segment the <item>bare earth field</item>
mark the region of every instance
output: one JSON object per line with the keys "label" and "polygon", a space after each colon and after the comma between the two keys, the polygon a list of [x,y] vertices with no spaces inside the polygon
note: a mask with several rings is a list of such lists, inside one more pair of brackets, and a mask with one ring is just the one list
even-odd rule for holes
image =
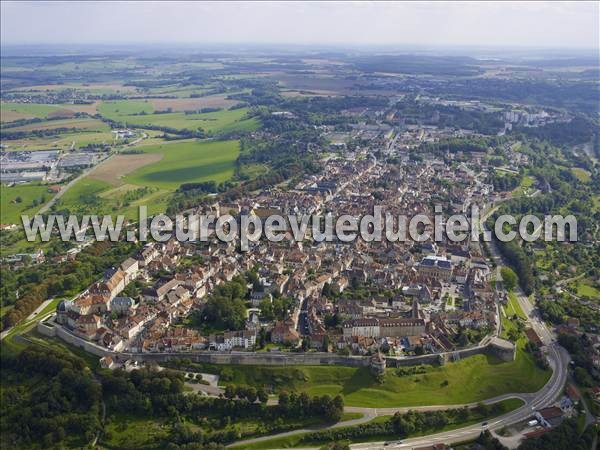
{"label": "bare earth field", "polygon": [[91,178],[108,183],[114,186],[119,186],[123,184],[122,178],[126,175],[143,166],[160,161],[163,156],[161,153],[142,153],[144,154],[122,155],[117,155],[113,157],[101,164],[87,175]]}
{"label": "bare earth field", "polygon": [[32,114],[5,109],[2,109],[0,113],[0,122],[10,122],[22,119],[30,119],[36,117]]}
{"label": "bare earth field", "polygon": [[205,108],[228,108],[239,103],[237,100],[231,100],[226,98],[228,94],[221,94],[217,95],[195,98],[184,98],[162,99],[149,99],[150,104],[151,103],[155,110],[166,110],[170,107],[174,112],[193,111]]}
{"label": "bare earth field", "polygon": [[96,114],[97,112],[96,108],[100,101],[96,101],[90,104],[80,104],[68,105],[66,108],[67,110],[72,111],[76,113],[78,112],[85,113],[92,115]]}

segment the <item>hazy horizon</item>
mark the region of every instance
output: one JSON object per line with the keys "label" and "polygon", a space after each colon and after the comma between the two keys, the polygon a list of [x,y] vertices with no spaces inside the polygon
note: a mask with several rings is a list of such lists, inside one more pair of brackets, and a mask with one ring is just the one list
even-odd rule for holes
{"label": "hazy horizon", "polygon": [[325,47],[388,47],[422,49],[438,48],[493,49],[503,48],[514,50],[526,49],[597,50],[600,44],[600,2],[405,2],[367,2],[261,2],[205,3],[183,2],[156,3],[152,2],[20,2],[2,1],[1,6],[1,38],[3,46],[34,45],[162,45],[204,45],[208,47],[218,45]]}

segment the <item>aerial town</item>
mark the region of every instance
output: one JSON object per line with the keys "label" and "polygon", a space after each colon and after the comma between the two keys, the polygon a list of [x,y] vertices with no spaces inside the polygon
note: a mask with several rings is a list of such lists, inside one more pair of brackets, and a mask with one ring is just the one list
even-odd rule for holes
{"label": "aerial town", "polygon": [[451,2],[111,2],[32,2],[1,1],[0,113],[0,444],[3,449],[275,450],[285,448],[320,450],[596,450],[600,420],[600,120],[599,3]]}

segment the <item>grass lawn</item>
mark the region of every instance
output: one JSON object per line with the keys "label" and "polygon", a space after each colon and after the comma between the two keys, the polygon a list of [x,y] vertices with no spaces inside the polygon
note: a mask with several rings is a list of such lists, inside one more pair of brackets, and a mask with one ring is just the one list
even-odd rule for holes
{"label": "grass lawn", "polygon": [[595,194],[597,195],[593,195],[592,199],[593,203],[593,212],[597,212],[600,211],[600,194]]}
{"label": "grass lawn", "polygon": [[576,291],[578,296],[584,296],[589,297],[595,299],[600,299],[600,290],[593,286],[593,280],[587,279],[579,280],[576,283]]}
{"label": "grass lawn", "polygon": [[[487,419],[489,420],[519,408],[525,403],[518,399],[508,399],[497,403],[500,405],[500,412],[494,414],[482,415],[472,411],[469,418],[462,422],[454,422],[442,427],[433,428],[413,433],[402,438],[410,438],[428,435],[466,427]],[[327,441],[304,440],[304,438],[312,433],[302,433],[300,434],[267,440],[252,444],[235,446],[231,447],[237,450],[260,450],[279,449],[299,447],[313,447],[327,443]],[[350,438],[350,443],[371,442],[391,440],[396,440],[400,437],[395,434],[381,434],[380,435],[352,438]],[[390,416],[380,416],[367,423],[372,424],[383,423],[390,419]],[[339,430],[346,430],[356,428],[356,426],[341,428]]]}
{"label": "grass lawn", "polygon": [[513,195],[516,196],[520,196],[528,194],[531,190],[532,185],[533,186],[535,179],[534,177],[527,175],[525,175],[521,180],[521,182],[519,186],[513,191]]}
{"label": "grass lawn", "polygon": [[572,173],[581,181],[586,183],[590,181],[591,181],[591,177],[590,173],[586,170],[581,168],[571,168]]}
{"label": "grass lawn", "polygon": [[310,395],[342,395],[347,406],[380,407],[403,407],[433,405],[449,405],[475,402],[512,392],[534,392],[540,389],[550,377],[550,371],[542,371],[536,365],[532,357],[524,351],[520,344],[515,361],[509,362],[502,362],[492,356],[478,355],[441,366],[430,367],[425,374],[397,376],[393,367],[387,370],[384,384],[378,384],[370,374],[368,368],[356,368],[337,366],[301,366],[288,368],[257,366],[250,367],[226,366],[233,376],[231,384],[262,386],[272,387],[275,391],[288,390],[305,391]]}
{"label": "grass lawn", "polygon": [[160,188],[174,190],[184,183],[199,182],[212,180],[218,183],[230,179],[234,172],[235,161],[239,153],[239,141],[217,141],[211,142],[194,141],[190,142],[139,147],[146,152],[159,152],[165,156],[158,162],[141,167],[125,177],[126,182],[143,186],[152,186]]}
{"label": "grass lawn", "polygon": [[527,316],[522,309],[515,294],[513,292],[509,292],[508,296],[509,300],[506,310],[507,314],[511,316],[516,315],[523,320],[527,320]]}
{"label": "grass lawn", "polygon": [[[42,205],[54,196],[48,192],[48,186],[44,185],[27,183],[10,187],[4,184],[0,185],[0,222],[3,224],[21,224],[21,214],[31,215],[35,214]],[[20,203],[16,200],[20,198]]]}

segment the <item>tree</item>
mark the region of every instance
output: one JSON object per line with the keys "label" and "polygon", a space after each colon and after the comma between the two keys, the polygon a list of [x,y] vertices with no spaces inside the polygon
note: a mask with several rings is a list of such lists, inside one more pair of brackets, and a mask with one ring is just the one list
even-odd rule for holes
{"label": "tree", "polygon": [[247,398],[249,402],[253,403],[256,402],[258,395],[257,390],[253,387],[249,387],[246,391],[246,398]]}
{"label": "tree", "polygon": [[518,282],[518,277],[514,271],[509,267],[501,267],[501,274],[505,287],[508,291],[512,291],[516,286]]}
{"label": "tree", "polygon": [[236,391],[234,387],[231,385],[227,385],[224,393],[225,397],[229,399],[233,399],[236,395]]}
{"label": "tree", "polygon": [[329,346],[330,342],[329,337],[328,335],[325,335],[323,339],[323,346],[322,350],[325,352],[328,352],[329,350]]}
{"label": "tree", "polygon": [[267,393],[263,388],[259,388],[257,391],[257,397],[259,401],[263,404],[266,404],[268,400],[268,395]]}

